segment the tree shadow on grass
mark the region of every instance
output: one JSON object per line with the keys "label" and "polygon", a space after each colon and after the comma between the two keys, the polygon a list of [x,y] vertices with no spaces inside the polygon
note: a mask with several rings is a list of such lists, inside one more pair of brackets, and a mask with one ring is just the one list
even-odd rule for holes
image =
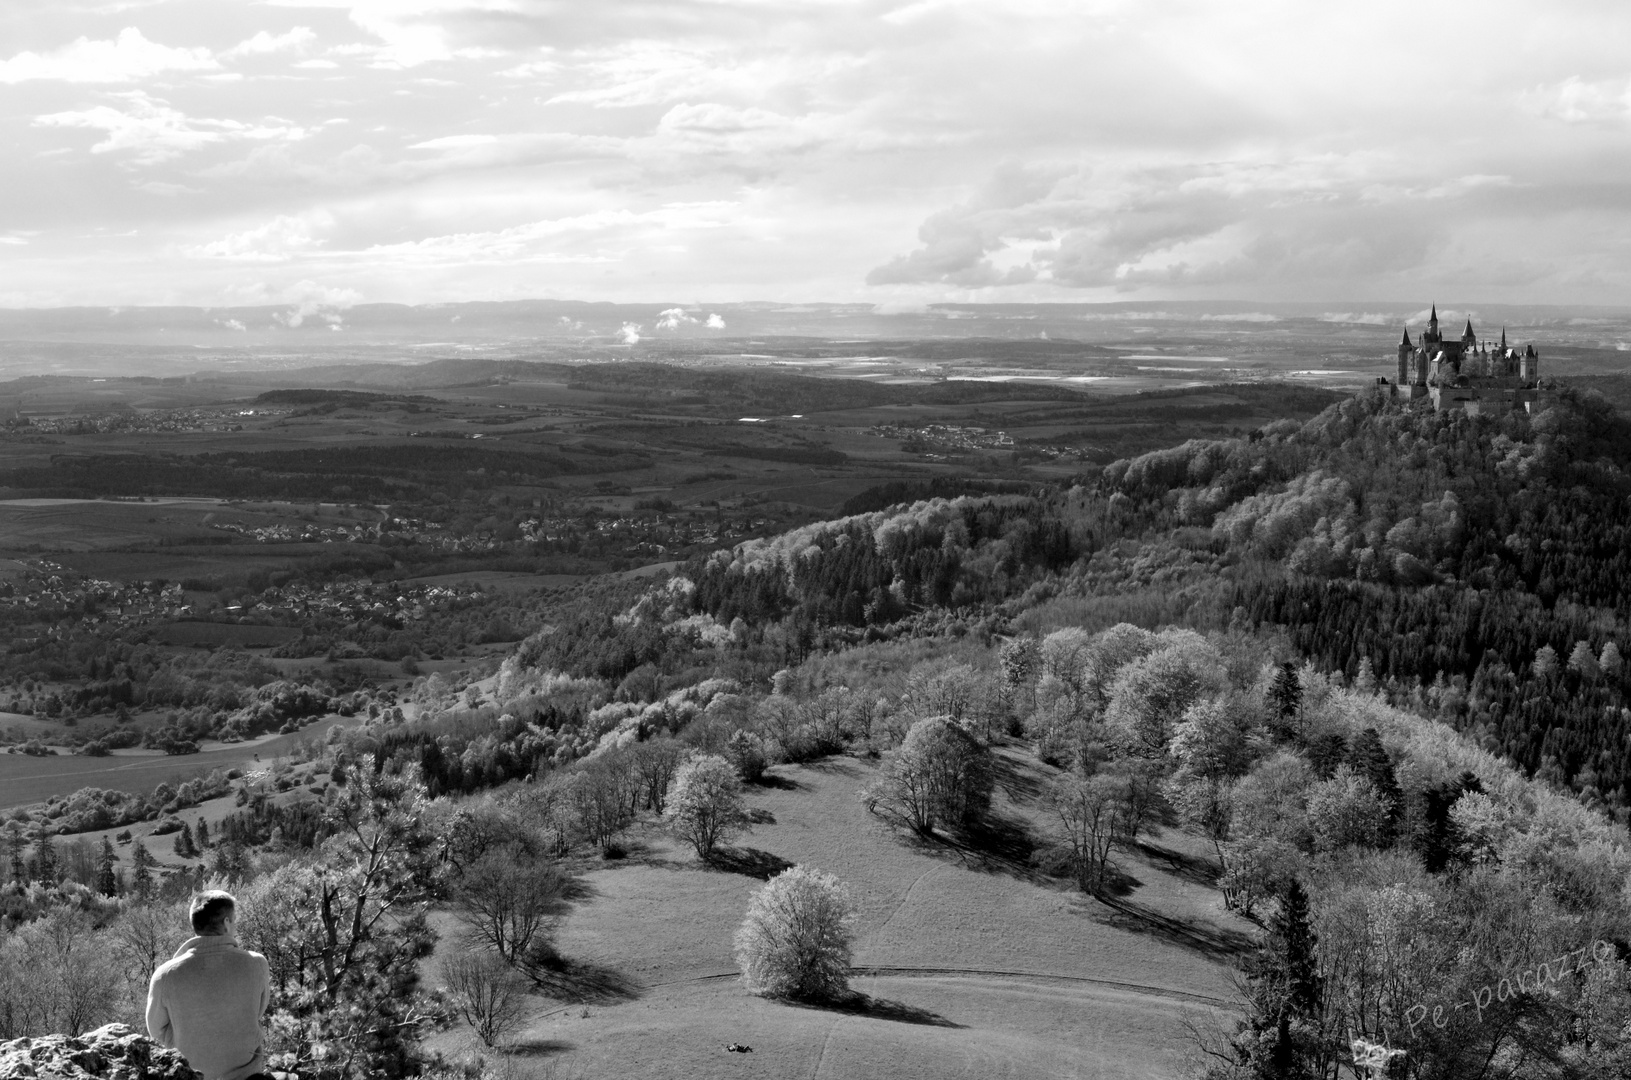
{"label": "tree shadow on grass", "polygon": [[1143,906],[1113,895],[1099,896],[1098,910],[1088,912],[1090,918],[1101,924],[1140,934],[1146,934],[1217,961],[1230,961],[1251,953],[1258,943],[1253,935],[1234,929],[1201,922],[1186,922],[1163,915]]}
{"label": "tree shadow on grass", "polygon": [[572,959],[561,958],[553,964],[533,970],[532,975],[539,992],[567,1004],[615,1004],[633,1000],[640,996],[641,986],[619,970]]}
{"label": "tree shadow on grass", "polygon": [[542,1039],[520,1039],[498,1048],[502,1052],[514,1057],[544,1057],[567,1052],[575,1048],[574,1044],[562,1040],[546,1038]]}
{"label": "tree shadow on grass", "polygon": [[832,755],[826,757],[818,758],[800,763],[801,767],[812,772],[834,774],[850,777],[860,776],[862,770],[854,760],[844,755]]}
{"label": "tree shadow on grass", "polygon": [[853,991],[829,1001],[797,1001],[785,998],[783,1003],[793,1007],[900,1023],[948,1028],[962,1028],[967,1027],[929,1010],[890,999],[876,998],[860,992]]}
{"label": "tree shadow on grass", "polygon": [[1181,879],[1209,888],[1215,887],[1219,873],[1217,862],[1208,856],[1187,854],[1147,841],[1140,841],[1136,845],[1140,852],[1161,869]]}
{"label": "tree shadow on grass", "polygon": [[1016,803],[1035,801],[1043,795],[1043,785],[1039,777],[1023,768],[1016,762],[1003,755],[993,754],[991,758],[995,786],[1005,791],[1011,801]]}
{"label": "tree shadow on grass", "polygon": [[800,790],[803,786],[795,780],[772,773],[767,772],[747,786],[751,788],[758,788],[780,790]]}
{"label": "tree shadow on grass", "polygon": [[956,832],[936,830],[926,833],[906,831],[907,842],[924,854],[947,859],[955,857],[963,867],[985,873],[1006,874],[1021,880],[1035,882],[1041,879],[1034,865],[1035,844],[1025,823],[1021,820],[992,814],[970,828]]}
{"label": "tree shadow on grass", "polygon": [[707,862],[711,867],[723,871],[767,880],[796,865],[782,857],[759,849],[748,847],[718,847]]}

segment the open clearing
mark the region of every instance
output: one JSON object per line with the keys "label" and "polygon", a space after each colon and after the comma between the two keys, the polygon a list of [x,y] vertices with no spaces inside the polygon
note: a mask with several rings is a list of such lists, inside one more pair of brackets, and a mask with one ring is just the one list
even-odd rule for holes
{"label": "open clearing", "polygon": [[[1176,1078],[1192,1072],[1182,1022],[1230,1010],[1235,999],[1228,961],[1253,928],[1223,912],[1215,893],[1193,873],[1192,838],[1168,836],[1161,847],[1119,859],[1137,885],[1112,907],[1012,868],[994,868],[948,848],[913,847],[868,814],[854,794],[877,770],[871,761],[838,758],[773,770],[784,788],[754,789],[749,804],[775,817],[739,839],[738,856],[761,867],[803,862],[834,873],[851,888],[859,912],[852,986],[871,1000],[857,1012],[762,1001],[743,992],[732,956],[732,937],[759,878],[700,866],[688,851],[653,831],[635,836],[636,853],[623,864],[600,864],[585,877],[589,895],[563,922],[557,943],[576,974],[544,999],[515,1042],[520,1068],[580,1077],[987,1077]],[[1003,751],[1017,795],[1046,770],[1016,752]],[[997,810],[1021,817],[1036,807],[999,794]],[[452,1031],[435,1042],[451,1050],[468,1033]],[[751,1045],[752,1055],[724,1052],[730,1041]],[[441,948],[460,947],[450,933]]]}
{"label": "open clearing", "polygon": [[272,760],[284,755],[298,742],[320,740],[330,727],[355,725],[361,718],[336,716],[320,720],[296,732],[263,741],[234,744],[190,755],[120,754],[103,757],[64,755],[38,757],[21,754],[0,754],[0,806],[8,807],[39,802],[56,795],[66,795],[88,786],[147,795],[160,783],[175,784],[218,768],[228,769]]}

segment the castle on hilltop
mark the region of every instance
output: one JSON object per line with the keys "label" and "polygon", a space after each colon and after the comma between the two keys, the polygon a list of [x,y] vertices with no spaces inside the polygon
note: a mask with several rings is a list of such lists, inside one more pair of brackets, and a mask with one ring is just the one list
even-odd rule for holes
{"label": "castle on hilltop", "polygon": [[1552,400],[1552,393],[1539,389],[1540,359],[1532,343],[1520,349],[1508,345],[1504,328],[1498,346],[1479,342],[1469,318],[1459,340],[1446,338],[1440,331],[1435,303],[1427,329],[1422,332],[1419,343],[1412,343],[1407,326],[1398,348],[1394,394],[1412,400],[1429,396],[1435,409],[1442,411],[1460,408],[1473,415],[1518,409],[1534,412]]}

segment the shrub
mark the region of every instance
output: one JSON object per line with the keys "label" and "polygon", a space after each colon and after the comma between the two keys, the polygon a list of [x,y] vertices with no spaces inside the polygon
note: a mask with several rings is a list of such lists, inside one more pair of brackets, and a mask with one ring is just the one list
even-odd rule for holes
{"label": "shrub", "polygon": [[735,954],[749,993],[803,1000],[828,1000],[845,995],[853,941],[854,907],[847,889],[833,876],[812,867],[794,866],[771,879],[752,896],[745,919],[735,936]]}
{"label": "shrub", "polygon": [[751,732],[739,729],[728,738],[725,745],[725,756],[731,763],[744,783],[758,783],[762,778],[767,763],[761,740]]}
{"label": "shrub", "polygon": [[523,1016],[526,1006],[524,982],[501,957],[488,950],[452,954],[441,962],[442,979],[454,1008],[472,1027],[483,1044],[490,1047],[513,1031]]}

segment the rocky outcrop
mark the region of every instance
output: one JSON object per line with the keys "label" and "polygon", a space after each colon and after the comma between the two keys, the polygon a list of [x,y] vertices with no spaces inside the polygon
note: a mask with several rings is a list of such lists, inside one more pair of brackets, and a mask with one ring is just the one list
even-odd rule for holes
{"label": "rocky outcrop", "polygon": [[110,1024],[79,1036],[53,1035],[26,1038],[0,1043],[0,1080],[199,1080],[203,1079],[176,1050],[164,1048],[123,1024]]}

